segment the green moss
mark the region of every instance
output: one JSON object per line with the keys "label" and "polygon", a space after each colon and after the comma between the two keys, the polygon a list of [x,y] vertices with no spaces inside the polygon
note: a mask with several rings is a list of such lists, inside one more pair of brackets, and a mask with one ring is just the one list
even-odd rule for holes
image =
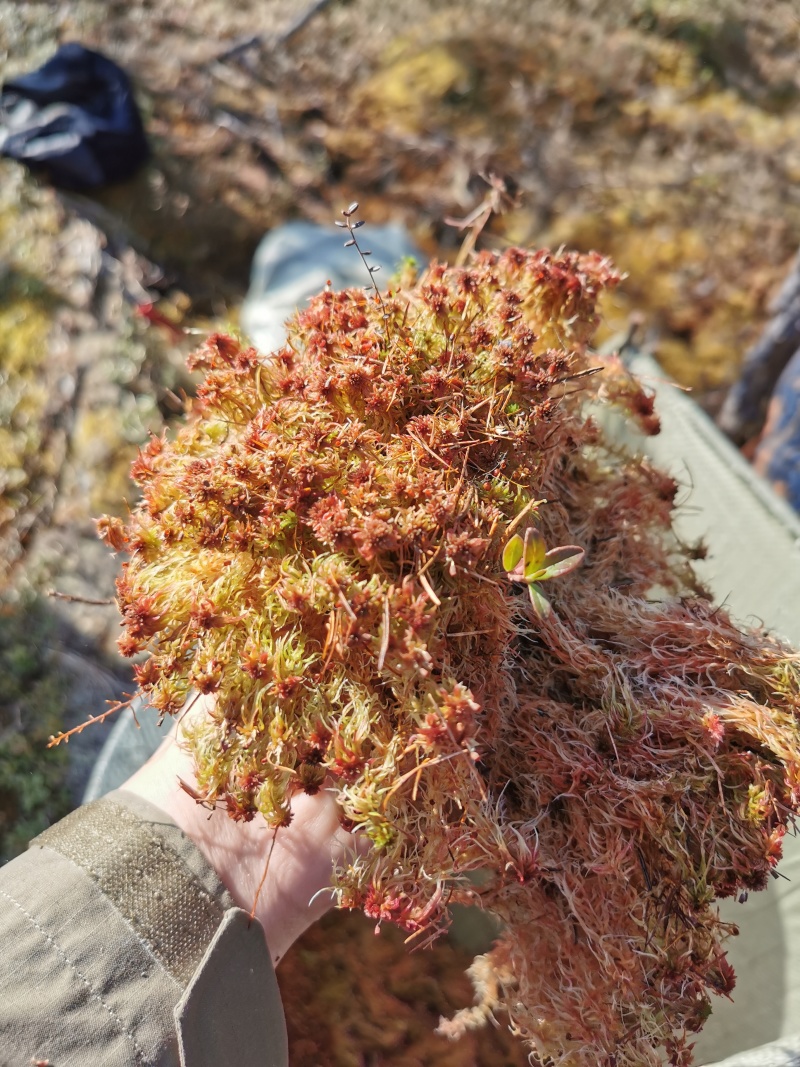
{"label": "green moss", "polygon": [[62,684],[48,651],[52,625],[39,602],[32,601],[19,605],[0,606],[0,864],[23,851],[30,839],[69,811],[70,805],[66,784],[67,751],[46,748],[49,737],[60,727],[63,707]]}
{"label": "green moss", "polygon": [[453,48],[439,43],[421,51],[415,45],[409,46],[407,42],[401,42],[390,51],[383,66],[359,89],[365,110],[370,113],[371,121],[413,131],[425,130],[429,122],[432,109],[447,107],[464,102],[474,88],[474,69],[460,59]]}
{"label": "green moss", "polygon": [[11,269],[0,282],[0,530],[27,504],[29,486],[40,473],[52,473],[53,461],[46,443],[47,414],[51,399],[45,371],[48,357],[48,337],[51,329],[55,298],[34,276]]}

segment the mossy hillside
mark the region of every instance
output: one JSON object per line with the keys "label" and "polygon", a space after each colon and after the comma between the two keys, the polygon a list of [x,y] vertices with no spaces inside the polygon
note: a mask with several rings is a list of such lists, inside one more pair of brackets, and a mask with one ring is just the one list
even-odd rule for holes
{"label": "mossy hillside", "polygon": [[[797,22],[790,4],[767,0],[756,9],[740,0],[704,5],[626,0],[613,4],[576,0],[567,10],[542,0],[471,0],[470,5],[441,4],[435,16],[417,1],[397,13],[377,12],[364,0],[327,8],[286,48],[273,49],[269,42],[287,18],[275,2],[226,10],[215,0],[196,4],[191,27],[171,20],[169,12],[140,5],[74,3],[46,28],[30,9],[1,4],[0,34],[15,62],[39,60],[60,34],[108,50],[133,74],[153,141],[155,163],[129,186],[103,193],[106,207],[155,260],[175,265],[205,310],[241,295],[252,250],[263,231],[296,214],[324,221],[356,191],[374,221],[403,217],[429,255],[455,249],[459,239],[441,220],[466,215],[482,193],[477,173],[497,169],[516,179],[524,196],[520,208],[492,224],[493,240],[606,249],[629,279],[602,310],[611,334],[626,326],[630,312],[644,309],[670,375],[702,391],[729,383],[765,316],[767,300],[800,242],[797,189]],[[214,67],[217,42],[262,32],[265,46],[251,54],[256,76],[236,62]],[[647,257],[656,248],[660,285]]]}
{"label": "mossy hillside", "polygon": [[[789,41],[797,35],[786,11],[766,28],[733,4],[720,5],[700,21],[685,6],[629,4],[591,16],[539,12],[535,34],[509,33],[488,23],[469,33],[443,15],[394,42],[377,61],[376,73],[351,89],[342,121],[329,129],[326,143],[337,166],[352,174],[373,218],[384,209],[385,198],[370,186],[379,159],[391,172],[405,202],[416,201],[434,228],[417,233],[429,252],[449,236],[431,217],[444,189],[461,196],[464,209],[479,189],[466,190],[458,146],[474,146],[468,166],[510,174],[521,185],[521,206],[492,223],[494,240],[605,249],[628,278],[602,306],[601,340],[626,328],[631,313],[643,311],[669,375],[701,392],[729,384],[766,311],[768,299],[800,241],[800,211],[793,192],[798,166],[798,119],[784,101],[800,92],[788,61]],[[425,55],[448,57],[440,80],[415,73]],[[450,153],[437,151],[437,143],[451,145]]]}

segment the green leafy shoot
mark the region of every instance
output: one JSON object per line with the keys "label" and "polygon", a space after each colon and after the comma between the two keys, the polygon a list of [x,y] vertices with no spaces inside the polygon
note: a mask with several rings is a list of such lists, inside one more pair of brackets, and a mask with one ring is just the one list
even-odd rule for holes
{"label": "green leafy shoot", "polygon": [[579,546],[560,546],[548,551],[538,528],[528,527],[522,536],[515,534],[507,543],[503,553],[502,564],[509,580],[526,584],[534,611],[541,618],[546,618],[551,610],[551,605],[536,583],[565,575],[576,569],[582,563],[585,553]]}

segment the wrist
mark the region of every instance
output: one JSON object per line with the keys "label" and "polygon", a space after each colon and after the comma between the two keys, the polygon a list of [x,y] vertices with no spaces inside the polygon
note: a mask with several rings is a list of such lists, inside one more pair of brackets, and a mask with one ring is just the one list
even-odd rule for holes
{"label": "wrist", "polygon": [[209,811],[181,786],[181,781],[191,789],[195,782],[192,759],[172,734],[155,754],[122,788],[137,794],[163,810],[195,844],[231,894],[236,904],[254,915],[264,929],[273,962],[277,962],[306,928],[332,906],[333,900],[329,888],[334,863],[354,848],[352,838],[339,825],[338,807],[332,794],[324,790],[313,797],[299,792],[292,800],[293,817],[289,826],[273,831],[259,815],[249,822],[233,822],[222,808]]}

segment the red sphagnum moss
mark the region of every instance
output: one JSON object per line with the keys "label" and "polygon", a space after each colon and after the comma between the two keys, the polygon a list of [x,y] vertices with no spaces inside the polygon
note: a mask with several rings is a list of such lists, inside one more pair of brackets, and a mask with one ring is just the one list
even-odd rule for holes
{"label": "red sphagnum moss", "polygon": [[710,994],[729,994],[735,981],[722,946],[733,929],[719,920],[714,900],[765,886],[780,856],[782,835],[800,800],[799,671],[797,657],[762,631],[743,631],[706,597],[670,524],[676,485],[667,476],[608,442],[588,411],[602,400],[623,409],[648,432],[658,432],[651,399],[618,362],[589,351],[598,294],[619,278],[601,256],[511,250],[479,254],[467,269],[433,265],[417,280],[409,273],[392,293],[324,292],[294,317],[284,348],[266,356],[230,337],[213,335],[190,360],[207,375],[177,440],[154,439],[133,466],[144,499],[128,523],[101,520],[110,547],[131,553],[118,583],[125,654],[150,653],[136,669],[142,690],[162,713],[177,713],[193,690],[216,695],[216,710],[196,725],[191,738],[201,799],[243,820],[259,811],[274,828],[287,824],[292,792],[335,782],[345,824],[370,837],[373,847],[335,875],[340,904],[407,930],[414,944],[426,943],[447,926],[450,902],[476,903],[498,915],[505,930],[495,948],[472,966],[480,1002],[440,1027],[453,1036],[501,1011],[541,1063],[588,1067],[689,1063],[690,1039],[710,1012]]}

